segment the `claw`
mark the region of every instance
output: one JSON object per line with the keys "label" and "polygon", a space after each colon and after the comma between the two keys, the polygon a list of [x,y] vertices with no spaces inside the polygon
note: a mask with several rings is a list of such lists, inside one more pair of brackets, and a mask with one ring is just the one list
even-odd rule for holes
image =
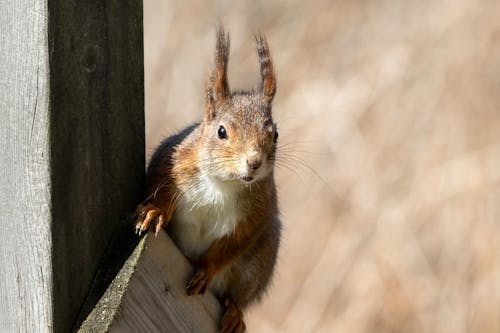
{"label": "claw", "polygon": [[162,228],[165,223],[165,219],[162,213],[158,216],[158,220],[157,223],[155,227],[155,237],[157,236],[159,232]]}
{"label": "claw", "polygon": [[154,206],[150,204],[145,204],[147,205],[142,205],[138,207],[137,212],[137,220],[135,230],[136,235],[140,236],[144,233],[149,229],[150,225],[153,221],[156,221],[155,232],[156,236],[161,229],[168,221],[168,219],[165,219],[164,215],[159,209]]}
{"label": "claw", "polygon": [[207,286],[210,279],[207,275],[205,271],[206,270],[198,270],[191,280],[189,282],[186,287],[187,294],[191,296],[191,295],[202,294],[206,291]]}
{"label": "claw", "polygon": [[242,333],[246,330],[246,326],[243,320],[243,315],[241,311],[233,302],[228,299],[225,301],[226,310],[222,319],[221,324],[221,333]]}

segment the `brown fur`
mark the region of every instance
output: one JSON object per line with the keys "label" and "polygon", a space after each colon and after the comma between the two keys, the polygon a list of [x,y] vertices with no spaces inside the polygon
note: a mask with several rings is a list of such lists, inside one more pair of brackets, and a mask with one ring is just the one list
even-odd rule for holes
{"label": "brown fur", "polygon": [[[272,102],[276,89],[276,80],[267,40],[260,34],[255,36],[261,71],[260,89],[250,91],[230,92],[227,80],[227,69],[229,57],[229,37],[221,26],[217,28],[215,63],[207,82],[206,93],[205,118],[201,124],[194,125],[163,141],[154,154],[148,167],[146,200],[138,208],[136,229],[139,234],[147,230],[151,223],[156,223],[156,232],[172,220],[167,230],[184,253],[197,267],[197,271],[187,285],[188,295],[203,293],[208,286],[224,302],[226,312],[221,322],[221,332],[242,332],[245,328],[241,311],[263,294],[273,273],[279,242],[281,225],[278,216],[277,200],[273,174],[277,134],[271,113]],[[188,234],[189,223],[194,224],[200,234],[200,240],[196,242],[197,236]],[[201,243],[208,238],[212,229],[220,234],[203,248]],[[194,217],[205,218],[203,211],[216,220],[190,221]],[[228,137],[222,139],[218,133],[223,126]],[[192,210],[200,209],[201,215],[190,215]],[[232,215],[238,220],[232,222]],[[186,241],[194,238],[194,242]]]}

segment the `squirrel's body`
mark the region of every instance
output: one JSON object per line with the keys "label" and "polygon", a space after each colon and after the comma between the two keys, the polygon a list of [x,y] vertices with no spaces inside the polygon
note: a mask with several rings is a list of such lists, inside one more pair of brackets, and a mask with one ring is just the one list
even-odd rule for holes
{"label": "squirrel's body", "polygon": [[203,293],[208,286],[223,302],[227,310],[222,320],[222,332],[242,332],[245,328],[242,318],[241,310],[260,297],[267,287],[275,266],[280,235],[276,192],[273,175],[273,169],[276,150],[277,131],[271,117],[271,103],[275,88],[275,80],[267,43],[263,37],[256,36],[261,64],[262,83],[260,91],[230,93],[226,78],[229,40],[220,28],[217,35],[216,66],[207,86],[207,101],[204,120],[163,141],[152,156],[147,173],[147,199],[138,208],[138,218],[137,229],[139,233],[147,229],[152,221],[156,220],[156,231],[168,223],[167,230],[181,250],[199,269],[186,288],[189,294]]}

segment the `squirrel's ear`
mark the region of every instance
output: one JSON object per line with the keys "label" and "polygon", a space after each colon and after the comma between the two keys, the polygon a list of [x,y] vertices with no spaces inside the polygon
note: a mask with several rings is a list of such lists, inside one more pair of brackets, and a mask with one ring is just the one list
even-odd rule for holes
{"label": "squirrel's ear", "polygon": [[272,59],[267,41],[265,37],[259,33],[254,34],[257,45],[257,51],[259,58],[261,77],[261,90],[264,102],[269,105],[271,105],[276,89],[276,76],[274,72]]}
{"label": "squirrel's ear", "polygon": [[216,103],[223,102],[229,98],[230,92],[227,77],[227,67],[229,59],[229,55],[230,41],[228,32],[226,33],[222,25],[218,23],[216,34],[216,40],[215,63],[206,86],[206,110],[208,118],[213,118],[215,114]]}

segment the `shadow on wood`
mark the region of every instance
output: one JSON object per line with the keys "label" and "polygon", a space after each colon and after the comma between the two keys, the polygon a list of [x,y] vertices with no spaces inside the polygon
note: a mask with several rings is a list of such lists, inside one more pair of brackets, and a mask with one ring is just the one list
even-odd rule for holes
{"label": "shadow on wood", "polygon": [[165,232],[160,232],[156,238],[150,231],[139,243],[98,303],[79,329],[78,333],[111,332],[217,332],[221,313],[221,308],[216,298],[208,291],[205,295],[187,296],[185,289],[185,285],[193,273],[193,269]]}
{"label": "shadow on wood", "polygon": [[0,146],[0,218],[3,228],[12,233],[0,242],[0,332],[68,333],[72,329],[92,286],[106,250],[120,223],[141,199],[144,185],[144,114],[142,0],[83,1],[73,0],[18,0],[0,2],[0,91]]}

